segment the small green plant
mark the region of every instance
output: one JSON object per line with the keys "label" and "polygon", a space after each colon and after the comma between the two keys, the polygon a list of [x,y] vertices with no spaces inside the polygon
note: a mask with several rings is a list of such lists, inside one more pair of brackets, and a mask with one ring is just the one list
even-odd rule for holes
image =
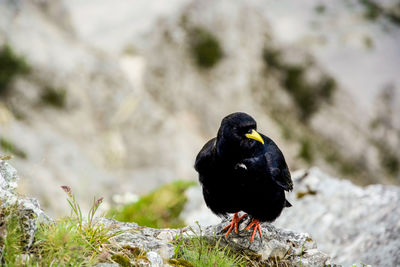
{"label": "small green plant", "polygon": [[181,181],[177,181],[170,184],[165,185],[147,195],[142,197],[138,202],[126,204],[121,209],[113,209],[108,212],[107,216],[120,221],[131,222],[135,222],[142,226],[146,226],[156,228],[178,228],[184,226],[184,222],[178,217],[183,209],[187,199],[184,193],[187,188],[195,184],[194,182]]}
{"label": "small green plant", "polygon": [[200,226],[199,225],[200,233],[184,238],[180,235],[175,241],[176,246],[174,259],[170,259],[168,263],[173,266],[195,267],[234,266],[247,266],[244,256],[232,250],[226,245],[225,246],[221,245],[221,239],[214,241],[204,238],[202,235]]}
{"label": "small green plant", "polygon": [[23,57],[17,55],[9,45],[5,45],[0,48],[0,94],[5,94],[8,90],[11,83],[17,76],[27,74],[30,72],[30,68]]}
{"label": "small green plant", "polygon": [[55,223],[39,224],[35,236],[35,241],[31,247],[27,248],[25,243],[26,238],[22,230],[24,225],[17,206],[10,211],[1,210],[0,223],[5,226],[0,228],[0,236],[0,246],[3,248],[2,261],[6,266],[87,266],[97,264],[100,260],[101,250],[106,249],[109,244],[109,239],[121,233],[120,231],[111,232],[112,228],[107,228],[95,221],[94,216],[102,201],[102,198],[95,200],[86,220],[82,215],[82,213],[69,186],[62,186],[63,190],[68,194],[68,202],[72,210],[72,216],[66,217],[60,220]]}
{"label": "small green plant", "polygon": [[97,223],[94,219],[95,214],[102,202],[103,198],[95,200],[88,214],[87,219],[84,219],[80,208],[70,187],[66,186],[61,186],[68,196],[67,200],[71,208],[72,216],[66,217],[60,220],[55,224],[41,224],[36,235],[36,242],[32,250],[35,252],[32,261],[34,263],[38,263],[42,266],[49,266],[53,265],[62,266],[84,266],[94,264],[98,262],[101,249],[107,245],[110,238],[121,233],[119,232],[111,233],[112,228],[107,228],[102,225]]}
{"label": "small green plant", "polygon": [[121,233],[115,233],[110,236],[110,228],[105,228],[102,224],[98,224],[95,220],[95,215],[99,207],[103,200],[102,196],[96,200],[94,197],[93,204],[88,213],[87,219],[84,220],[80,207],[77,202],[74,195],[73,195],[70,187],[66,186],[62,186],[62,189],[66,192],[68,196],[67,200],[70,206],[74,216],[71,218],[75,217],[76,224],[78,229],[85,238],[87,242],[93,250],[93,253],[98,252],[98,249],[104,244],[112,237]]}
{"label": "small green plant", "polygon": [[223,51],[219,41],[212,33],[205,29],[200,27],[196,27],[190,30],[189,35],[190,40],[189,42],[192,54],[198,66],[202,68],[210,68],[214,66],[222,59],[223,55]]}
{"label": "small green plant", "polygon": [[[10,207],[6,209],[2,208],[0,212],[0,251],[2,251],[2,262],[7,266],[11,265],[14,263],[18,262],[19,255],[23,254],[24,250],[23,238],[24,236],[22,229],[22,222],[19,216],[18,209],[16,205]],[[15,266],[23,266],[18,264]]]}
{"label": "small green plant", "polygon": [[4,152],[6,154],[11,154],[23,159],[25,159],[27,158],[27,154],[21,149],[14,144],[14,143],[7,139],[2,137],[0,137],[0,147],[3,153]]}
{"label": "small green plant", "polygon": [[86,239],[88,239],[84,232],[80,228],[76,221],[66,218],[57,222],[57,224],[45,225],[41,225],[36,236],[37,240],[34,248],[37,254],[37,258],[34,260],[50,267],[52,261],[53,262],[60,266],[76,266],[82,264],[95,263],[96,261],[95,257],[97,253],[96,249],[91,246],[91,242]]}
{"label": "small green plant", "polygon": [[49,105],[60,109],[65,108],[66,104],[66,100],[67,92],[64,88],[56,88],[58,89],[51,87],[45,87],[41,97],[42,102]]}

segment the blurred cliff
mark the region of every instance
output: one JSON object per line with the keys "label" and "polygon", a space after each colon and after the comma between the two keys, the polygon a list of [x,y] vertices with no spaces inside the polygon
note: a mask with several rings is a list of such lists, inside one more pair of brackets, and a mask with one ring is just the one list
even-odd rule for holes
{"label": "blurred cliff", "polygon": [[297,2],[287,1],[194,1],[190,0],[158,1],[51,0],[13,1],[0,1],[0,154],[13,154],[12,164],[18,169],[21,177],[20,191],[39,198],[43,206],[54,213],[61,213],[59,202],[65,197],[59,191],[59,184],[69,184],[80,195],[109,197],[115,193],[132,192],[140,194],[166,182],[177,179],[197,180],[193,167],[194,158],[204,142],[215,135],[221,119],[233,111],[246,111],[257,120],[260,131],[272,137],[282,149],[292,170],[315,165],[332,174],[350,179],[358,184],[385,183],[400,184],[400,77],[399,73],[400,51],[400,7],[396,1],[337,1],[333,3],[318,1]]}

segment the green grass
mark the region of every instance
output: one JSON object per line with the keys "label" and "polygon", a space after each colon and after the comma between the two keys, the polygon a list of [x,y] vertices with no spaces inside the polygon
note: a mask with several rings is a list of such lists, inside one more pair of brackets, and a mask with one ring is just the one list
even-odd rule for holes
{"label": "green grass", "polygon": [[255,253],[248,249],[240,249],[234,248],[225,243],[224,237],[217,238],[203,237],[201,229],[199,225],[200,232],[198,235],[192,228],[191,230],[192,234],[185,233],[188,236],[178,235],[174,241],[175,249],[174,257],[168,260],[168,264],[178,267],[205,267],[224,266],[228,267],[235,266],[252,266],[256,267],[267,266],[285,267],[292,266],[288,257],[282,259],[276,258],[262,259],[262,255]]}
{"label": "green grass", "polygon": [[113,209],[108,212],[107,217],[111,217],[119,221],[130,222],[135,222],[142,226],[146,226],[156,228],[177,228],[185,226],[183,221],[178,217],[183,209],[187,199],[184,193],[187,188],[195,184],[194,182],[181,181],[177,181],[170,184],[165,185],[147,195],[143,196],[138,202],[127,204],[119,209]]}
{"label": "green grass", "polygon": [[17,55],[9,45],[5,45],[0,48],[0,94],[4,94],[8,92],[9,86],[14,79],[18,76],[27,74],[30,72],[30,68],[23,57]]}
{"label": "green grass", "polygon": [[[0,245],[3,249],[2,254],[2,258],[5,265],[7,266],[11,264],[19,262],[19,256],[23,253],[24,249],[23,239],[22,222],[19,218],[19,214],[16,210],[16,206],[12,206],[6,209],[1,209],[0,214],[0,223],[1,227],[0,240]],[[23,266],[18,264],[15,266]]]}
{"label": "green grass", "polygon": [[[192,236],[183,237],[182,235],[177,237],[174,242],[176,246],[174,257],[167,262],[172,266],[185,267],[210,267],[219,266],[223,267],[240,266],[247,266],[248,262],[242,254],[234,251],[226,245],[221,245],[220,243],[221,239],[216,241],[203,237],[200,226],[199,225],[200,234],[195,234]],[[195,233],[195,232],[192,228],[192,232]]]}
{"label": "green grass", "polygon": [[[0,209],[0,248],[3,248],[2,259],[5,266],[91,266],[101,262],[114,262],[124,266],[133,266],[132,264],[149,262],[144,250],[137,247],[116,247],[109,243],[109,239],[121,233],[98,223],[95,219],[95,214],[102,202],[102,198],[95,199],[88,215],[84,217],[71,189],[67,186],[61,187],[68,196],[67,200],[71,210],[71,215],[58,220],[54,223],[39,224],[35,236],[35,240],[31,248],[26,248],[23,226],[27,224],[20,215],[18,206],[7,209]],[[137,212],[141,220],[159,227],[184,225],[178,218],[185,202],[184,191],[194,183],[180,181],[164,186],[141,199],[133,209],[129,208],[126,210]],[[151,218],[144,218],[147,214]]]}
{"label": "green grass", "polygon": [[192,55],[196,62],[198,66],[205,69],[213,67],[223,58],[223,51],[219,41],[212,33],[205,29],[200,27],[196,27],[189,30],[189,43]]}
{"label": "green grass", "polygon": [[231,251],[228,246],[223,246],[219,244],[219,242],[214,243],[204,238],[194,237],[195,238],[185,239],[181,245],[181,250],[176,258],[169,261],[170,265],[177,266],[181,265],[185,266],[206,267],[220,266],[221,267],[242,266],[246,266],[245,261],[242,256]]}
{"label": "green grass", "polygon": [[121,232],[111,233],[112,228],[107,228],[100,224],[96,223],[94,216],[98,208],[102,201],[102,198],[95,200],[88,214],[87,219],[84,219],[80,209],[70,188],[65,186],[63,188],[68,195],[68,203],[71,205],[72,215],[59,220],[55,223],[44,224],[39,224],[38,229],[35,234],[35,242],[30,248],[26,248],[24,242],[25,238],[22,230],[23,225],[26,223],[19,214],[19,207],[15,206],[8,209],[1,210],[0,225],[4,226],[0,234],[0,245],[4,246],[2,260],[5,266],[88,266],[93,265],[101,261],[107,261],[111,262],[111,259],[101,259],[101,250],[107,248],[109,239]]}
{"label": "green grass", "polygon": [[96,255],[99,251],[93,246],[89,236],[81,230],[79,225],[76,221],[66,218],[57,222],[57,224],[51,225],[41,225],[36,236],[37,241],[34,248],[36,251],[37,255],[33,262],[37,261],[45,265],[49,266],[53,260],[55,262],[61,266],[75,266],[80,265],[93,264],[97,262]]}

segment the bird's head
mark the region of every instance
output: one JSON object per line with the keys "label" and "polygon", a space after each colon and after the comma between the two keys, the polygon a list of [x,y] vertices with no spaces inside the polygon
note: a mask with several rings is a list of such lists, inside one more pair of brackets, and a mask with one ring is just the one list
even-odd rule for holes
{"label": "bird's head", "polygon": [[258,148],[263,148],[264,140],[256,130],[257,128],[257,124],[255,120],[249,115],[245,113],[240,112],[236,112],[227,116],[222,120],[221,125],[218,132],[217,139],[217,150],[220,155],[226,155],[230,157],[238,158],[242,158],[246,157],[250,155]]}

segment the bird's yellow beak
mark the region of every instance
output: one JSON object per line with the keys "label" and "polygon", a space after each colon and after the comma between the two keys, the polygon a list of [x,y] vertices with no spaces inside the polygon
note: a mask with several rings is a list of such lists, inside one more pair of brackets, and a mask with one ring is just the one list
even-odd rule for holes
{"label": "bird's yellow beak", "polygon": [[264,143],[264,141],[258,132],[253,129],[251,133],[249,135],[249,133],[244,136],[248,137],[246,138],[253,139],[262,143],[263,145]]}

